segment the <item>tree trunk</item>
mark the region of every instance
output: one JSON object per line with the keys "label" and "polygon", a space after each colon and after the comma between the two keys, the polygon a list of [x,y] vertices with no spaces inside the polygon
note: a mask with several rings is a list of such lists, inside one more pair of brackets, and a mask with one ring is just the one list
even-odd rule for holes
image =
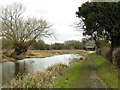
{"label": "tree trunk", "polygon": [[112,57],[114,57],[113,52],[116,48],[120,47],[120,36],[119,35],[117,36],[111,36],[111,42],[112,40],[111,44],[111,48],[109,54],[109,59],[113,64],[114,65],[117,63],[115,59]]}
{"label": "tree trunk", "polygon": [[27,52],[27,48],[25,46],[24,48],[18,47],[20,48],[16,48],[12,54],[10,56],[13,58],[17,59],[17,56],[23,53]]}
{"label": "tree trunk", "polygon": [[17,56],[23,53],[27,52],[28,48],[33,42],[33,39],[32,41],[24,42],[15,43],[14,46],[15,50],[14,51],[10,56],[13,58],[17,59]]}
{"label": "tree trunk", "polygon": [[108,54],[108,59],[111,63],[112,61],[112,54],[114,49],[115,48],[111,46],[110,50]]}

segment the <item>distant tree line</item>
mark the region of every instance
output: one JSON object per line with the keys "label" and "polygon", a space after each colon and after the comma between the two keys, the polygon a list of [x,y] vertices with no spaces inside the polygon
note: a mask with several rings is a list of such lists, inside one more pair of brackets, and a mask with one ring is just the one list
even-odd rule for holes
{"label": "distant tree line", "polygon": [[[34,40],[33,43],[28,49],[33,50],[56,50],[71,49],[84,49],[84,46],[82,42],[74,40],[65,41],[64,43],[57,43],[51,44],[47,44],[42,40]],[[12,42],[8,39],[3,38],[2,41],[2,49],[15,49],[13,47],[13,43],[10,43]]]}
{"label": "distant tree line", "polygon": [[[85,49],[86,42],[87,44],[90,40],[91,42],[91,38],[83,38],[81,42],[76,40],[70,40],[66,41],[63,43],[57,43],[51,44],[47,44],[42,40],[34,40],[32,44],[28,49],[31,50],[56,50],[71,49]],[[1,40],[2,40],[2,49],[9,49],[7,50],[11,49],[15,49],[12,47],[14,47],[13,43],[8,39],[3,38],[3,39],[0,39]],[[106,42],[108,41],[102,40],[99,40],[95,41],[96,48],[98,49],[105,46],[110,46],[110,43]]]}
{"label": "distant tree line", "polygon": [[65,41],[65,42],[61,44],[62,43],[56,43],[51,45],[51,48],[55,50],[66,49],[84,49],[83,43],[79,41],[73,40],[68,40],[70,41]]}

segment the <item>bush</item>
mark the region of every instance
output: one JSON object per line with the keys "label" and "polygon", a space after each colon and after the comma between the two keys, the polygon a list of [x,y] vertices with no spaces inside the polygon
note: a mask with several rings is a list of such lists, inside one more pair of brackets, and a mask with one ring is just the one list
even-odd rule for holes
{"label": "bush", "polygon": [[[110,54],[111,50],[110,52],[110,47],[103,47],[99,49],[96,51],[97,54],[103,56],[103,57],[112,62],[115,67],[119,67],[120,69],[120,48],[115,48],[112,53],[112,55]],[[110,60],[110,59],[111,59],[112,60]]]}
{"label": "bush", "polygon": [[119,67],[120,69],[120,48],[115,48],[117,49],[114,49],[112,56],[112,60],[113,64],[115,67]]}
{"label": "bush", "polygon": [[103,47],[99,49],[96,51],[97,54],[102,56],[107,59],[109,58],[109,55],[110,47]]}
{"label": "bush", "polygon": [[27,75],[24,75],[16,77],[11,80],[10,81],[10,82],[5,85],[9,88],[48,88],[51,84],[55,82],[56,78],[59,76],[64,75],[65,72],[68,67],[67,65],[61,64],[57,64],[55,65],[54,65],[50,67],[45,71],[43,72],[39,72],[31,74],[28,73]]}

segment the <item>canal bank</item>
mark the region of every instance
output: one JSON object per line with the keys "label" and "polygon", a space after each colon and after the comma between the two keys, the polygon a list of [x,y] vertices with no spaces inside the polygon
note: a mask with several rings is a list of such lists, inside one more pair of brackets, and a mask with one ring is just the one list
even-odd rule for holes
{"label": "canal bank", "polygon": [[43,72],[48,68],[56,64],[62,64],[68,66],[70,62],[73,58],[78,58],[82,57],[78,54],[66,54],[62,55],[56,55],[51,57],[41,58],[28,58],[14,62],[5,62],[1,63],[3,69],[2,70],[2,80],[3,78],[2,83],[4,84],[10,81],[10,79],[14,78],[16,75],[21,77],[23,77],[24,74],[28,74],[31,75],[38,72]]}

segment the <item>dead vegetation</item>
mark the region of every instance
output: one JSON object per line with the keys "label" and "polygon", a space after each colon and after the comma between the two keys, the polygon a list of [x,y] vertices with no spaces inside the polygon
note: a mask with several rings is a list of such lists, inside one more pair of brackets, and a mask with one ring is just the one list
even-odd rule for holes
{"label": "dead vegetation", "polygon": [[69,65],[69,66],[62,64],[57,64],[50,67],[48,67],[48,69],[43,72],[39,72],[31,74],[22,75],[21,77],[21,75],[16,77],[9,81],[10,82],[6,84],[7,87],[12,88],[50,88],[51,86],[59,76],[61,76],[65,75],[66,71],[70,68],[69,67],[75,63],[79,63],[81,61],[79,60],[84,60],[84,58],[82,57],[80,58],[78,58],[72,59]]}
{"label": "dead vegetation", "polygon": [[28,74],[24,76],[20,76],[12,79],[6,86],[10,88],[47,88],[51,85],[50,84],[54,83],[55,79],[60,76],[63,75],[64,75],[64,74],[68,67],[67,65],[59,64],[55,65],[53,65],[53,66],[48,68],[45,72],[39,72],[32,74]]}
{"label": "dead vegetation", "polygon": [[86,51],[80,50],[27,50],[29,51],[18,56],[17,55],[17,59],[11,58],[9,57],[10,55],[13,51],[14,50],[2,50],[2,59],[0,59],[0,62],[13,61],[20,60],[24,58],[40,58],[49,57],[55,55],[70,54],[79,54],[83,56],[84,56],[88,53]]}

